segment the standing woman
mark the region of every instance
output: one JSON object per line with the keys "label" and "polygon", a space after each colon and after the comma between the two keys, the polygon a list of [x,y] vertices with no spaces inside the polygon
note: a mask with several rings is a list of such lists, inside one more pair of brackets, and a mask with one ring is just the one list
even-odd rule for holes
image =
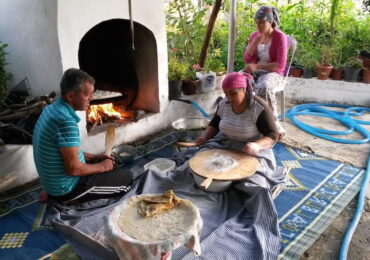
{"label": "standing woman", "polygon": [[288,52],[287,36],[281,31],[277,29],[280,22],[278,14],[278,11],[275,7],[263,6],[255,13],[255,20],[257,30],[250,35],[244,55],[245,67],[246,72],[253,74],[256,82],[255,86],[257,95],[265,99],[271,107],[276,118],[276,122],[281,138],[285,135],[285,131],[277,120],[277,105],[274,89],[283,84],[284,76],[284,72],[287,60],[287,50]]}

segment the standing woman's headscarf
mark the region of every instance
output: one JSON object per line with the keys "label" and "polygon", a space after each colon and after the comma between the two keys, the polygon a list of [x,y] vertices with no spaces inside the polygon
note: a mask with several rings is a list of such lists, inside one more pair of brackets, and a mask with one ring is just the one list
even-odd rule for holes
{"label": "standing woman's headscarf", "polygon": [[272,23],[272,27],[274,28],[279,26],[280,22],[278,9],[274,7],[267,6],[263,6],[259,8],[259,9],[256,13],[254,18],[268,21]]}

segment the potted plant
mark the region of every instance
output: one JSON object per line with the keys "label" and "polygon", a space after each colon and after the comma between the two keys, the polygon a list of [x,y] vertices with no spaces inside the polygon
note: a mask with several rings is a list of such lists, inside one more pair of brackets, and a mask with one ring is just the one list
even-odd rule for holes
{"label": "potted plant", "polygon": [[331,78],[334,80],[341,80],[343,75],[344,67],[344,66],[341,61],[342,59],[342,52],[343,51],[339,50],[335,52],[334,58],[334,62],[333,69],[331,74]]}
{"label": "potted plant", "polygon": [[362,65],[358,57],[354,56],[350,57],[344,64],[345,69],[344,70],[344,80],[347,81],[351,82],[355,82],[358,80],[360,72],[361,72]]}
{"label": "potted plant", "polygon": [[297,64],[292,64],[290,72],[290,76],[293,77],[295,77],[300,78],[302,75],[302,66],[301,66]]}
{"label": "potted plant", "polygon": [[370,52],[369,52],[365,50],[361,50],[359,56],[362,62],[363,71],[362,80],[365,83],[370,83]]}
{"label": "potted plant", "polygon": [[370,83],[370,67],[363,67],[363,69],[362,82],[366,83]]}
{"label": "potted plant", "polygon": [[182,89],[182,79],[185,78],[188,69],[186,65],[178,60],[176,57],[170,57],[168,65],[168,70],[169,90],[169,99],[171,100],[180,98]]}
{"label": "potted plant", "polygon": [[365,68],[370,68],[370,52],[365,50],[361,50],[359,54],[359,57],[362,61],[364,69]]}
{"label": "potted plant", "polygon": [[189,66],[184,77],[182,81],[182,90],[183,94],[188,95],[192,95],[197,93],[197,90],[200,82],[199,79],[196,78],[196,68],[193,66],[191,69]]}
{"label": "potted plant", "polygon": [[309,50],[305,48],[300,48],[303,50],[300,53],[299,57],[298,55],[298,61],[301,66],[302,66],[302,77],[305,78],[312,78],[314,75],[315,67],[317,64],[317,53],[313,50]]}
{"label": "potted plant", "polygon": [[332,47],[328,45],[323,45],[321,49],[321,59],[319,64],[317,64],[316,69],[317,73],[317,78],[323,80],[327,80],[329,77],[332,71],[333,67],[332,62],[333,64],[333,57],[334,55]]}

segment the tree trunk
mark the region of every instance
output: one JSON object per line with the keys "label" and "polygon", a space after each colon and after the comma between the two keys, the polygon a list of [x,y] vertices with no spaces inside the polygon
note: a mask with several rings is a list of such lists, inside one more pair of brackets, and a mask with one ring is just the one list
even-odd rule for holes
{"label": "tree trunk", "polygon": [[212,11],[207,28],[206,34],[203,43],[198,62],[198,63],[202,68],[204,66],[207,54],[207,51],[212,34],[216,19],[221,6],[222,0],[216,0],[214,5]]}

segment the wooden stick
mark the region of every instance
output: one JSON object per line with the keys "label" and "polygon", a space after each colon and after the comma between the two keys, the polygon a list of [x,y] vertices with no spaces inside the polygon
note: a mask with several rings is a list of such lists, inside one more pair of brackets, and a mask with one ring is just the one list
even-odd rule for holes
{"label": "wooden stick", "polygon": [[27,115],[32,114],[40,114],[42,111],[43,107],[40,103],[39,106],[30,108],[28,110],[20,109],[13,113],[1,116],[0,117],[0,121],[9,121],[19,119]]}
{"label": "wooden stick", "polygon": [[11,110],[7,108],[5,109],[4,110],[0,112],[0,116],[7,115],[7,114],[11,114],[12,112],[12,110]]}
{"label": "wooden stick", "polygon": [[176,142],[176,144],[182,146],[191,147],[198,146],[197,143],[193,142]]}
{"label": "wooden stick", "polygon": [[105,143],[106,149],[105,153],[108,157],[109,156],[111,155],[111,151],[114,145],[115,137],[115,129],[113,125],[109,125],[107,128],[106,132],[106,136]]}
{"label": "wooden stick", "polygon": [[206,188],[204,189],[208,189],[208,188],[212,182],[214,180],[210,177],[207,177],[200,185],[200,186]]}
{"label": "wooden stick", "polygon": [[46,106],[46,102],[42,101],[41,101],[34,104],[28,106],[22,107],[14,111],[7,112],[6,114],[1,116],[0,119],[0,121],[12,120],[20,118],[28,114],[36,114],[41,113],[43,108]]}
{"label": "wooden stick", "polygon": [[23,107],[18,109],[17,111],[22,111],[33,110],[31,109],[42,107],[42,108],[46,106],[48,104],[44,101],[40,101],[38,102],[28,106]]}
{"label": "wooden stick", "polygon": [[198,63],[200,66],[200,67],[204,67],[205,62],[207,54],[207,51],[212,34],[213,30],[217,17],[219,11],[221,7],[222,1],[223,0],[216,0],[214,5],[212,11],[208,24],[205,37],[203,43],[201,51],[199,58]]}

